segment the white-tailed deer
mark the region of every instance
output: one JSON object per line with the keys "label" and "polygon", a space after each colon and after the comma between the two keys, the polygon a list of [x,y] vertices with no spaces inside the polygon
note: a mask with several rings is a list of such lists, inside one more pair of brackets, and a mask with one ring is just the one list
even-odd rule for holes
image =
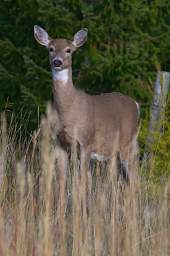
{"label": "white-tailed deer", "polygon": [[52,72],[53,82],[54,105],[58,114],[60,122],[60,129],[57,134],[62,148],[63,156],[66,160],[67,156],[65,149],[65,145],[71,145],[76,142],[80,147],[81,157],[80,161],[89,165],[90,159],[105,160],[111,158],[114,151],[118,156],[127,172],[128,168],[130,174],[131,172],[136,152],[138,125],[138,117],[139,113],[138,105],[134,100],[129,97],[116,92],[112,93],[106,93],[99,95],[90,95],[74,87],[72,79],[72,53],[75,51],[85,43],[87,39],[87,29],[82,29],[75,34],[73,40],[59,39],[52,39],[45,30],[35,24],[34,29],[34,36],[37,41],[48,49]]}

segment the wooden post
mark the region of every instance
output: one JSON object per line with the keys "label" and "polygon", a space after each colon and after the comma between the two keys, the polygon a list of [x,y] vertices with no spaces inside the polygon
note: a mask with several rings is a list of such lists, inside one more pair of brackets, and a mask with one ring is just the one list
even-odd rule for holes
{"label": "wooden post", "polygon": [[154,89],[154,94],[150,112],[150,118],[148,130],[148,135],[146,143],[146,150],[144,155],[144,159],[145,165],[146,167],[150,166],[149,162],[153,155],[153,146],[155,142],[155,134],[163,132],[162,126],[164,118],[165,113],[166,101],[168,93],[170,81],[170,72],[160,71],[157,73],[157,77]]}

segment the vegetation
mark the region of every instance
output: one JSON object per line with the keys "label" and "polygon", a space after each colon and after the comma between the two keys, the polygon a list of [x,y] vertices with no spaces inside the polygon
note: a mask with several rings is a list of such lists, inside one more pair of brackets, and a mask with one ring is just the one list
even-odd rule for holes
{"label": "vegetation", "polygon": [[30,0],[26,2],[22,0],[2,0],[0,4],[1,13],[0,22],[1,39],[0,42],[0,87],[1,93],[0,105],[1,109],[18,112],[21,108],[30,113],[31,113],[30,124],[31,130],[37,127],[37,114],[43,112],[47,101],[51,100],[51,87],[52,85],[47,54],[46,50],[36,45],[33,35],[33,28],[34,24],[38,24],[46,28],[52,36],[58,37],[71,38],[76,31],[82,27],[88,27],[89,31],[89,37],[86,45],[74,58],[74,79],[77,86],[91,93],[96,93],[115,90],[120,91],[133,97],[141,103],[143,116],[144,118],[150,104],[153,84],[155,78],[157,69],[162,69],[169,70],[170,40],[169,27],[170,29],[170,3],[166,0],[144,1],[135,0],[119,1],[84,1],[64,0],[60,1],[44,0]]}
{"label": "vegetation", "polygon": [[[139,180],[131,183],[130,187],[124,187],[121,182],[117,182],[116,175],[116,168],[113,160],[111,168],[99,168],[93,169],[93,172],[79,172],[79,162],[75,153],[73,155],[67,175],[62,171],[56,167],[56,156],[58,148],[53,148],[50,142],[50,136],[51,132],[50,127],[51,113],[49,112],[47,120],[43,120],[41,128],[42,132],[41,136],[34,135],[29,145],[16,145],[15,138],[14,127],[7,132],[4,120],[1,121],[0,138],[0,182],[0,256],[25,256],[29,255],[34,256],[51,256],[56,255],[69,256],[92,255],[103,256],[143,256],[147,255],[162,256],[169,256],[170,225],[169,220],[169,207],[170,183],[166,181],[163,186],[154,185],[152,180],[145,181]],[[22,160],[17,162],[18,154],[22,155]]]}

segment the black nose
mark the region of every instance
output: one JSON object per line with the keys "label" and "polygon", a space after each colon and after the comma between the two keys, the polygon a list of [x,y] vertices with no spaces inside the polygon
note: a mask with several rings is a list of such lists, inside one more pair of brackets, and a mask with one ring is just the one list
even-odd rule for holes
{"label": "black nose", "polygon": [[55,59],[53,62],[53,64],[55,67],[59,67],[62,66],[62,61],[61,60]]}

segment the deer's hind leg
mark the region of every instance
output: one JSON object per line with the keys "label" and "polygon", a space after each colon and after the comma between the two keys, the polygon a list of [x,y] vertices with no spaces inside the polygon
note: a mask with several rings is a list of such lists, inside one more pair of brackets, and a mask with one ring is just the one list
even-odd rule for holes
{"label": "deer's hind leg", "polygon": [[122,156],[121,152],[118,152],[117,155],[117,179],[119,180],[120,178],[124,179],[122,180],[127,183],[128,184],[129,184],[129,180],[128,167],[128,162],[122,158]]}
{"label": "deer's hind leg", "polygon": [[137,155],[138,153],[137,140],[135,136],[134,139],[127,145],[122,148],[120,152],[121,160],[123,167],[125,168],[128,175],[130,183],[132,181],[138,180],[137,179]]}

